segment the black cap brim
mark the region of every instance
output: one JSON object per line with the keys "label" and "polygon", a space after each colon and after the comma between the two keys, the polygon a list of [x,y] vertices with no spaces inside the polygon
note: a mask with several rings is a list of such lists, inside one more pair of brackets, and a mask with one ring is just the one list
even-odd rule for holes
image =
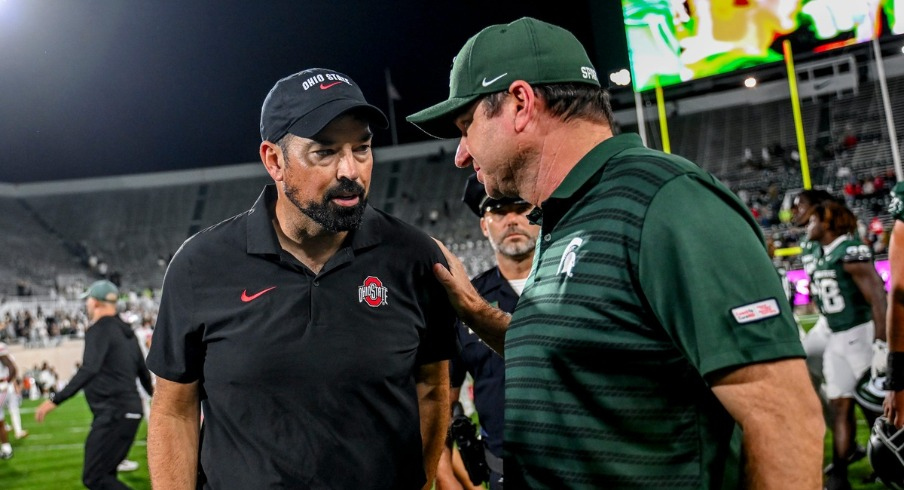
{"label": "black cap brim", "polygon": [[309,139],[318,133],[337,117],[352,110],[359,110],[366,115],[371,124],[384,130],[389,126],[388,120],[381,110],[374,106],[352,99],[336,99],[328,102],[314,109],[299,119],[288,128],[288,133]]}
{"label": "black cap brim", "polygon": [[483,217],[486,211],[492,208],[494,209],[505,205],[514,204],[526,204],[527,202],[520,198],[505,197],[498,199],[491,198],[486,193],[484,185],[477,180],[476,174],[471,174],[466,182],[462,198],[462,200],[475,215],[479,217]]}

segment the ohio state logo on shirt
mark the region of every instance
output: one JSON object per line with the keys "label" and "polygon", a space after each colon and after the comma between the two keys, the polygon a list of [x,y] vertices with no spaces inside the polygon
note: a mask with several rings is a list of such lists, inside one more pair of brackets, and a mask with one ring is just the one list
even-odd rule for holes
{"label": "ohio state logo on shirt", "polygon": [[358,287],[358,293],[359,303],[364,302],[371,307],[378,307],[387,304],[387,300],[388,290],[383,284],[379,278],[372,276],[368,276],[364,281],[363,285]]}

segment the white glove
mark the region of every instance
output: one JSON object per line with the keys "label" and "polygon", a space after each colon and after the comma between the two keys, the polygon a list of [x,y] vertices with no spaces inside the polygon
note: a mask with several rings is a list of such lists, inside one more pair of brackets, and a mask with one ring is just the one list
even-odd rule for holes
{"label": "white glove", "polygon": [[887,367],[888,351],[887,342],[883,340],[875,339],[872,345],[873,355],[871,365],[871,377],[875,379],[878,375],[887,373]]}

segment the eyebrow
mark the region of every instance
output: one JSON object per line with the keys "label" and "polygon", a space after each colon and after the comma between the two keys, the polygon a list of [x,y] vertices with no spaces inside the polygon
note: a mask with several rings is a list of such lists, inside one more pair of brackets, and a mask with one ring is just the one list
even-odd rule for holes
{"label": "eyebrow", "polygon": [[[324,146],[330,146],[336,143],[335,141],[325,137],[314,137],[310,138],[313,142],[319,145]],[[373,138],[373,132],[368,129],[361,134],[357,142],[365,142]]]}

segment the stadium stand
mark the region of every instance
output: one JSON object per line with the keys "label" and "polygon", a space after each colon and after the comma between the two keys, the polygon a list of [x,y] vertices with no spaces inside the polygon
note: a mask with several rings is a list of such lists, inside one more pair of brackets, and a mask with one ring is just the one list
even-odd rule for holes
{"label": "stadium stand", "polygon": [[[200,170],[16,185],[0,184],[0,225],[11,232],[4,234],[0,259],[0,295],[14,296],[29,288],[40,296],[103,276],[113,276],[128,290],[159,289],[167,261],[188,236],[247,209],[270,179],[259,162]],[[703,166],[746,200],[763,225],[767,236],[785,246],[794,244],[802,231],[790,228],[781,210],[790,206],[789,196],[801,189],[801,170],[793,149],[797,147],[786,82],[776,80],[751,91],[745,89],[688,97],[671,102],[668,122],[673,151]],[[812,183],[840,195],[849,188],[861,190],[848,201],[864,224],[877,218],[887,229],[891,223],[884,211],[894,176],[879,87],[870,63],[861,63],[859,84],[844,90],[800,97]],[[462,258],[472,275],[492,265],[492,254],[473,217],[460,202],[461,191],[470,169],[457,169],[451,163],[457,141],[424,142],[376,149],[370,200],[373,205],[419,227],[448,244]],[[904,55],[885,60],[894,112],[904,114]],[[644,111],[649,146],[661,149],[656,111],[648,102]],[[637,131],[636,113],[628,109],[615,112],[623,131]],[[897,118],[897,132],[904,130],[904,120]]]}

